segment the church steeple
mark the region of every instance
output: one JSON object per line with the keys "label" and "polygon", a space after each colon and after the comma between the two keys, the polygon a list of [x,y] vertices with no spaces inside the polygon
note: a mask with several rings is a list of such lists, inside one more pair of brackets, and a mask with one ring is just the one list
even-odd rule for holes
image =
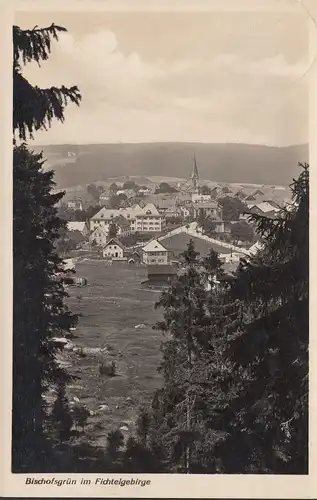
{"label": "church steeple", "polygon": [[194,190],[194,192],[198,192],[199,184],[199,179],[198,168],[195,155],[194,156],[194,164],[192,173],[191,178],[192,182],[192,186]]}

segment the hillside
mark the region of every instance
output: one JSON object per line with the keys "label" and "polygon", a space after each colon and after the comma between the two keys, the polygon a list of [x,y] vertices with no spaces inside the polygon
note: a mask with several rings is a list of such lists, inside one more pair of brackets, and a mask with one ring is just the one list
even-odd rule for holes
{"label": "hillside", "polygon": [[188,178],[191,174],[194,153],[196,156],[200,177],[218,182],[239,183],[272,184],[287,185],[292,181],[293,177],[298,175],[298,162],[308,161],[308,145],[297,145],[286,147],[272,147],[256,145],[238,144],[166,143],[144,143],[136,144],[57,145],[34,147],[35,151],[41,149],[48,160],[47,167],[54,168],[56,173],[55,180],[59,188],[65,188],[75,185],[84,185],[96,181],[105,181],[110,177],[143,176],[164,176],[184,178]]}

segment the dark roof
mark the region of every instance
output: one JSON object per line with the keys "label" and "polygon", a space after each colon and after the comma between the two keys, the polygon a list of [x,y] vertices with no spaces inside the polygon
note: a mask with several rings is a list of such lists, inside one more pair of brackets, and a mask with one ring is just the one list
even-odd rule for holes
{"label": "dark roof", "polygon": [[223,254],[230,254],[231,252],[230,248],[224,247],[208,241],[204,239],[200,238],[184,233],[179,233],[166,238],[160,240],[167,250],[172,251],[175,253],[182,253],[187,249],[187,245],[192,238],[195,246],[195,250],[199,252],[201,257],[202,257],[208,254],[210,249]]}
{"label": "dark roof", "polygon": [[114,217],[113,220],[115,223],[121,227],[130,227],[130,222],[121,215]]}
{"label": "dark roof", "polygon": [[114,238],[111,238],[104,246],[103,248],[105,248],[110,244],[115,244],[119,246],[123,249],[125,249],[125,246],[118,240]]}
{"label": "dark roof", "polygon": [[168,265],[148,265],[147,267],[147,271],[148,275],[176,275],[177,271],[175,266],[166,264]]}

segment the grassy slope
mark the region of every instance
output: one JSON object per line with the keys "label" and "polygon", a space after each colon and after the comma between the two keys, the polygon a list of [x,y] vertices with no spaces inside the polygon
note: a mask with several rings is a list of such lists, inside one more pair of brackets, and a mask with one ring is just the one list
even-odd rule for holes
{"label": "grassy slope", "polygon": [[[73,340],[75,344],[84,347],[95,348],[107,345],[111,347],[110,353],[104,357],[95,354],[82,358],[72,352],[68,358],[71,373],[80,376],[81,380],[76,381],[70,388],[70,396],[76,396],[94,412],[101,404],[108,405],[109,409],[89,418],[89,424],[86,430],[86,437],[95,444],[104,445],[107,432],[123,425],[127,425],[130,433],[133,427],[139,405],[150,398],[155,388],[160,387],[160,377],[157,370],[160,360],[159,346],[162,340],[162,334],[151,327],[161,315],[160,311],[154,311],[154,304],[160,295],[140,287],[140,283],[145,277],[145,268],[129,268],[125,265],[119,264],[107,267],[103,261],[90,262],[86,261],[76,266],[77,275],[88,277],[88,287],[70,289],[69,305],[74,312],[80,312],[83,316],[80,320],[76,333],[79,337]],[[101,359],[107,362],[114,360],[118,368],[118,375],[113,378],[99,376],[98,366]],[[142,323],[148,324],[145,329],[134,329],[136,325]],[[77,295],[82,295],[82,300],[78,300]],[[127,401],[128,396],[133,401]]]}

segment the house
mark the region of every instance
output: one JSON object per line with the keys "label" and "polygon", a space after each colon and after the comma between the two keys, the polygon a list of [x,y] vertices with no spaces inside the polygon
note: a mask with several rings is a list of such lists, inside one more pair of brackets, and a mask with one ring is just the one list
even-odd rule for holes
{"label": "house", "polygon": [[[120,215],[116,217],[115,217],[112,222],[116,224],[117,228],[117,233],[118,235],[123,237],[128,236],[131,234],[131,230],[130,223],[124,216]],[[108,233],[109,231],[109,227],[110,223],[108,226]]]}
{"label": "house", "polygon": [[164,214],[166,218],[167,217],[176,217],[180,216],[181,212],[179,208],[175,206],[176,207],[171,207],[167,208],[167,209]]}
{"label": "house", "polygon": [[151,189],[145,187],[141,187],[138,191],[138,194],[144,195],[148,195],[151,194]]}
{"label": "house", "polygon": [[114,238],[112,238],[103,246],[102,253],[103,258],[114,259],[120,259],[120,260],[124,259],[124,251],[125,247],[124,246],[121,242]]}
{"label": "house", "polygon": [[148,203],[143,209],[135,214],[135,222],[136,220],[135,229],[136,232],[161,232],[165,225],[165,219],[164,215],[160,214],[154,204]]}
{"label": "house", "polygon": [[249,195],[245,198],[245,201],[256,201],[256,198],[251,194]]}
{"label": "house", "polygon": [[192,194],[192,202],[195,203],[205,203],[212,202],[212,198],[211,195],[205,195],[194,193],[196,194]]}
{"label": "house", "polygon": [[248,208],[255,213],[263,214],[270,212],[279,212],[281,209],[276,203],[272,202],[264,201],[266,202],[248,204]]}
{"label": "house", "polygon": [[89,236],[89,240],[90,244],[95,244],[101,246],[105,245],[107,241],[108,232],[105,228],[101,226],[102,227],[97,227],[93,230]]}
{"label": "house", "polygon": [[244,190],[240,190],[236,192],[234,196],[240,199],[240,200],[244,200],[246,198],[247,194],[242,191]]}
{"label": "house", "polygon": [[177,274],[177,268],[169,263],[165,265],[147,265],[147,272],[148,284],[154,286],[163,286],[168,284],[172,280],[176,278]]}
{"label": "house", "polygon": [[137,204],[130,207],[115,209],[107,209],[104,207],[90,219],[90,229],[92,230],[98,227],[104,227],[114,220],[117,217],[122,216],[128,221],[131,233],[140,232],[161,232],[165,225],[165,217],[161,214],[160,214],[155,205],[148,203],[143,208]]}
{"label": "house", "polygon": [[71,210],[77,210],[82,211],[83,209],[82,201],[80,200],[71,200],[67,202],[67,208]]}
{"label": "house", "polygon": [[67,223],[67,227],[68,231],[72,232],[73,231],[78,231],[84,235],[82,236],[85,236],[89,234],[89,223],[85,222],[72,221]]}
{"label": "house", "polygon": [[208,217],[215,220],[220,219],[222,220],[222,211],[219,205],[216,201],[210,201],[208,202],[198,202],[193,204],[194,217],[196,219],[201,216]]}
{"label": "house", "polygon": [[104,227],[110,223],[111,222],[112,222],[115,217],[119,216],[119,210],[117,209],[109,209],[104,207],[96,213],[89,221],[90,225],[90,229],[92,232],[95,228],[100,227]]}
{"label": "house", "polygon": [[256,190],[252,193],[254,197],[260,196],[264,196],[264,192],[259,189]]}
{"label": "house", "polygon": [[133,251],[129,250],[126,253],[127,258],[129,263],[135,263],[140,264],[142,260],[141,253],[140,251],[134,250]]}
{"label": "house", "polygon": [[143,256],[143,263],[149,265],[166,265],[168,261],[168,251],[161,243],[154,239],[145,245],[142,250]]}
{"label": "house", "polygon": [[106,192],[105,192],[101,194],[99,198],[99,205],[103,206],[107,206],[106,207],[110,205],[111,196]]}

